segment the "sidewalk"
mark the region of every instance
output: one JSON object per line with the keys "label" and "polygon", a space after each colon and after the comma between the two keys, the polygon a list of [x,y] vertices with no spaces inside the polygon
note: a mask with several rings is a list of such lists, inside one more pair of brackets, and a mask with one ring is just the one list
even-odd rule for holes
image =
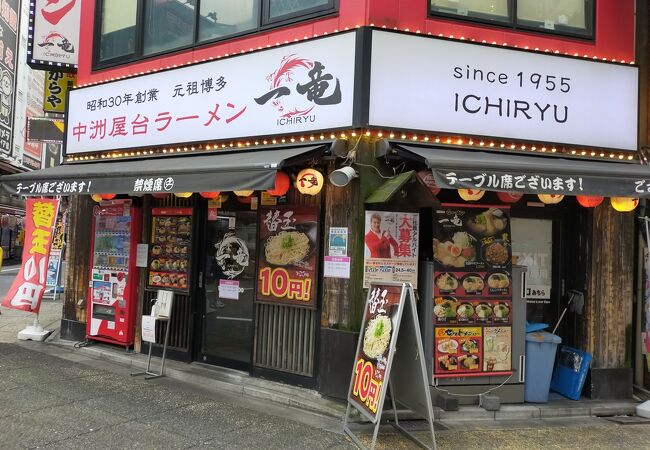
{"label": "sidewalk", "polygon": [[[325,397],[316,391],[283,384],[249,376],[248,373],[194,362],[190,364],[168,360],[165,369],[166,378],[186,384],[190,388],[200,388],[231,395],[248,402],[270,402],[276,405],[309,414],[313,414],[315,426],[323,426],[340,430],[340,425],[346,409],[346,402]],[[434,417],[437,429],[462,430],[482,428],[501,428],[514,426],[519,423],[529,427],[549,426],[550,421],[556,420],[561,424],[568,419],[586,420],[598,417],[633,415],[637,402],[632,400],[612,401],[601,401],[586,399],[573,401],[552,393],[547,404],[502,405],[499,411],[487,411],[477,406],[461,406],[458,411],[445,411],[434,407]],[[58,300],[44,299],[41,307],[40,322],[44,328],[54,332],[42,343],[25,343],[33,350],[73,361],[93,361],[93,365],[116,364],[128,368],[132,373],[145,370],[147,357],[143,354],[128,352],[120,348],[100,343],[93,343],[88,347],[75,348],[74,342],[60,339],[58,333],[60,322],[62,301],[60,295]],[[16,334],[34,319],[32,315],[3,308],[0,317],[0,342],[16,343]],[[155,372],[159,369],[160,358],[152,358],[152,368]],[[356,414],[354,421],[361,421]],[[361,424],[355,425],[362,428],[367,425]],[[410,418],[407,413],[403,419]]]}

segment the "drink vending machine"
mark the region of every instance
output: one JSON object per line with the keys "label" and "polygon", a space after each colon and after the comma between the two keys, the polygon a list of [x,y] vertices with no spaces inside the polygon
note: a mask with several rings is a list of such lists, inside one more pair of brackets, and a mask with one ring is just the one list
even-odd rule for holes
{"label": "drink vending machine", "polygon": [[136,250],[141,231],[141,212],[139,208],[134,207],[131,200],[114,200],[95,205],[93,211],[91,250],[92,259],[87,314],[86,334],[88,338],[130,347],[134,341],[136,315],[138,279],[136,265]]}

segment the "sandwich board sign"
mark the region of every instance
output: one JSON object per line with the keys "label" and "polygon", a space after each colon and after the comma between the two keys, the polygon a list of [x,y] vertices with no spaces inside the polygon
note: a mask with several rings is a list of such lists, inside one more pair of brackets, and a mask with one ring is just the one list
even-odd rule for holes
{"label": "sandwich board sign", "polygon": [[[382,282],[370,284],[365,305],[362,325],[348,393],[348,403],[343,426],[344,430],[359,447],[366,448],[348,426],[351,407],[355,408],[375,426],[370,449],[375,447],[384,405],[389,389],[394,418],[392,425],[409,438],[425,448],[436,448],[433,420],[433,414],[424,354],[417,317],[414,289],[411,283],[401,283]],[[432,440],[432,447],[427,445],[400,426],[397,414],[397,404],[420,415],[428,421]]]}

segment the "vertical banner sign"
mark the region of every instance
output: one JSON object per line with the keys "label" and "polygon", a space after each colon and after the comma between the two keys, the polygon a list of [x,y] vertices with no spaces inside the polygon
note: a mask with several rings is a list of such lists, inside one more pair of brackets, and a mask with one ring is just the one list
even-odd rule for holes
{"label": "vertical banner sign", "polygon": [[368,288],[371,282],[409,282],[417,289],[419,226],[419,214],[415,213],[376,211],[366,211],[364,247],[364,275],[363,284],[364,288]]}
{"label": "vertical banner sign", "polygon": [[22,267],[2,303],[6,307],[37,313],[39,312],[40,304],[45,288],[48,262],[54,231],[55,224],[59,203],[58,199],[37,199],[31,198],[26,200],[25,237],[23,250]]}
{"label": "vertical banner sign", "polygon": [[14,110],[15,90],[15,64],[17,49],[18,6],[19,0],[0,0],[0,47],[0,152],[10,155],[12,147],[12,135]]}
{"label": "vertical banner sign", "polygon": [[46,283],[46,287],[55,287],[58,285],[61,262],[61,259],[65,243],[64,236],[65,238],[65,229],[63,216],[59,216],[57,219],[54,233],[51,246],[51,250],[48,265]]}
{"label": "vertical banner sign", "polygon": [[505,206],[491,207],[459,205],[443,205],[435,210],[433,247],[434,257],[434,365],[434,377],[479,376],[498,373],[507,375],[511,370],[512,279],[511,275],[512,259],[509,208]]}
{"label": "vertical banner sign", "polygon": [[285,206],[276,208],[264,208],[260,209],[258,277],[257,301],[298,305],[316,309],[316,291],[318,248],[318,211],[314,208]]}
{"label": "vertical banner sign", "polygon": [[31,0],[30,9],[30,28],[28,37],[27,64],[31,67],[37,69],[43,69],[51,67],[61,70],[72,70],[76,68],[78,59],[81,7],[82,0]]}
{"label": "vertical banner sign", "polygon": [[76,74],[71,74],[58,71],[45,71],[45,79],[43,103],[43,111],[53,113],[65,113],[67,92],[76,84]]}

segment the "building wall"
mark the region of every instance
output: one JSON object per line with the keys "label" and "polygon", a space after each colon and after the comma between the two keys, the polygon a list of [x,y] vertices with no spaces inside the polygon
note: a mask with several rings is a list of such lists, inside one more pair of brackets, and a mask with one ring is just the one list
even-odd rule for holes
{"label": "building wall", "polygon": [[596,0],[595,29],[595,40],[561,37],[532,32],[514,31],[504,27],[492,26],[447,19],[427,18],[427,0],[339,0],[339,15],[316,19],[218,43],[159,57],[149,58],[136,62],[97,71],[92,71],[92,48],[95,1],[82,2],[81,38],[78,77],[80,84],[98,82],[196,62],[209,58],[214,58],[267,47],[365,25],[372,25],[416,33],[427,33],[496,43],[502,45],[534,48],[568,54],[628,61],[634,61],[635,17],[635,0]]}

